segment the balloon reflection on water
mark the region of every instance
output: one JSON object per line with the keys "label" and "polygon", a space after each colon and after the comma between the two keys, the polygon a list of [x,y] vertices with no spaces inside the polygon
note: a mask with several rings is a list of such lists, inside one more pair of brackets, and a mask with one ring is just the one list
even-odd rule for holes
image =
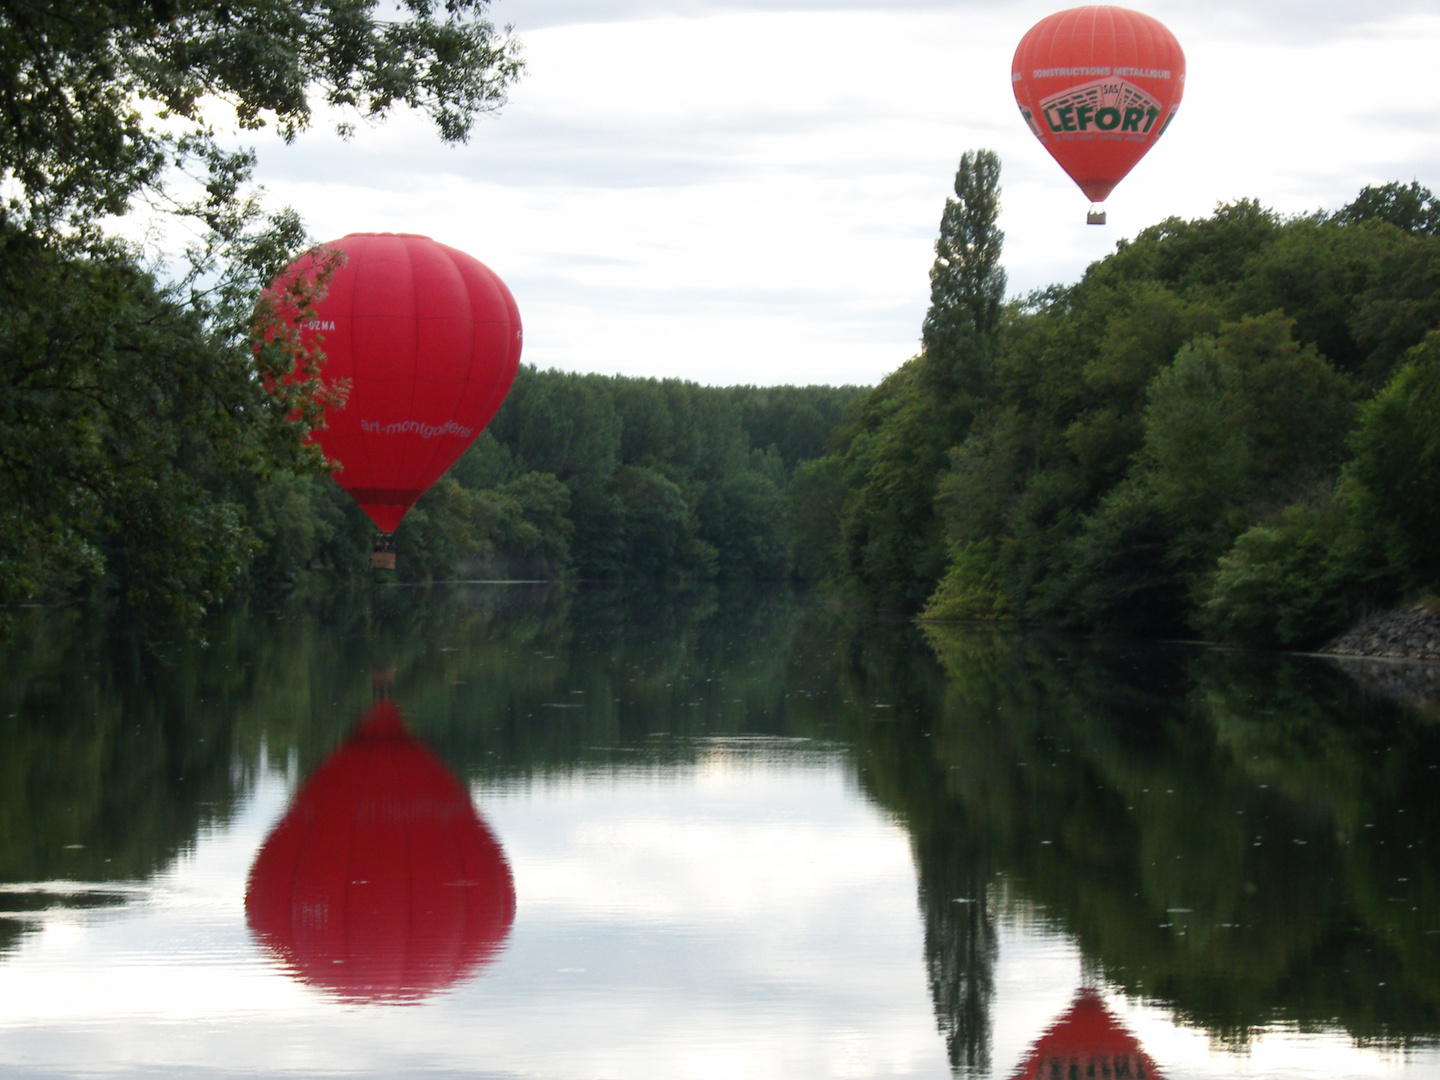
{"label": "balloon reflection on water", "polygon": [[413,1002],[454,984],[499,954],[516,913],[512,875],[498,841],[475,811],[466,789],[421,742],[407,731],[393,700],[376,701],[355,731],[302,785],[285,815],[268,836],[251,869],[245,903],[250,932],[298,979],[350,1002]]}
{"label": "balloon reflection on water", "polygon": [[1154,1064],[1135,1038],[1105,1006],[1096,991],[1083,987],[1068,1010],[1043,1033],[1014,1074],[1012,1080],[1145,1080],[1161,1080]]}

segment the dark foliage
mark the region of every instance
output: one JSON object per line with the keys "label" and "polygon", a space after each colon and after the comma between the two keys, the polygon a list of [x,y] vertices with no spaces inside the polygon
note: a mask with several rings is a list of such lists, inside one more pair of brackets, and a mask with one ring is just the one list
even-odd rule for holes
{"label": "dark foliage", "polygon": [[[0,374],[7,392],[0,406],[0,602],[65,595],[86,587],[117,589],[141,608],[193,618],[240,581],[258,550],[262,566],[294,566],[308,544],[333,542],[349,512],[323,496],[313,509],[301,508],[323,461],[301,441],[322,410],[316,355],[256,302],[260,288],[308,242],[293,212],[264,213],[250,182],[256,155],[227,146],[215,102],[229,106],[242,130],[274,124],[287,140],[308,124],[316,101],[376,120],[402,107],[426,113],[444,141],[464,140],[475,117],[497,107],[520,71],[516,41],[481,18],[489,0],[405,0],[386,16],[372,5],[315,0],[80,0],[0,1],[0,312]],[[134,212],[181,221],[194,240],[185,253],[157,270],[154,257],[107,235],[108,219]],[[313,295],[291,296],[301,320]]]}
{"label": "dark foliage", "polygon": [[[417,503],[396,532],[399,574],[410,581],[457,576],[524,579],[777,580],[789,578],[791,562],[785,534],[786,494],[792,475],[787,453],[802,467],[821,447],[856,387],[711,388],[681,381],[571,374],[523,366],[503,406],[473,446]],[[373,527],[326,478],[306,476],[258,486],[246,514],[261,541],[251,580],[269,585],[293,583],[309,568],[345,573],[365,570]]]}
{"label": "dark foliage", "polygon": [[[813,465],[791,503],[792,536],[840,535],[843,543],[813,551],[801,566],[809,577],[935,618],[1015,617],[1146,635],[1214,634],[1264,644],[1314,643],[1368,606],[1440,588],[1440,567],[1430,549],[1440,491],[1432,474],[1434,333],[1440,326],[1440,250],[1434,195],[1417,184],[1368,188],[1340,212],[1285,219],[1245,200],[1196,221],[1167,220],[1122,243],[1072,286],[1052,288],[1004,308],[995,327],[983,327],[972,314],[989,308],[952,300],[942,312],[937,285],[922,352],[857,404],[835,452],[841,491],[828,495],[818,482],[832,473]],[[948,280],[957,250],[981,252],[993,272],[965,278],[1004,285],[993,260],[999,244],[958,247],[949,237],[961,215],[948,201],[932,281]]]}

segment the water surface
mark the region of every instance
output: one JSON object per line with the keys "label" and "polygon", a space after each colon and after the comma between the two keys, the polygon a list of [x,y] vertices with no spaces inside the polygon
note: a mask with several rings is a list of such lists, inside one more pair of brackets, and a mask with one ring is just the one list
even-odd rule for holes
{"label": "water surface", "polygon": [[[590,1078],[1047,1076],[1089,1063],[1168,1077],[1416,1077],[1440,1074],[1440,878],[1436,849],[1440,724],[1425,706],[1399,704],[1315,658],[1087,642],[1032,633],[910,626],[763,589],[674,593],[529,587],[352,590],[225,614],[196,639],[163,640],[111,613],[62,609],[22,619],[0,693],[0,1069],[13,1076],[383,1075]],[[376,734],[376,710],[394,710],[395,726]]]}

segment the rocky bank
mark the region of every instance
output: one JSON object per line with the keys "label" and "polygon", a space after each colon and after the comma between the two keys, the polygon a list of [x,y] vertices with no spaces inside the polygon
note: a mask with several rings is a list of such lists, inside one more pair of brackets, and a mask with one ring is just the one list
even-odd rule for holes
{"label": "rocky bank", "polygon": [[1357,657],[1376,657],[1440,662],[1440,614],[1436,614],[1426,605],[1417,605],[1409,608],[1384,612],[1371,617],[1323,646],[1319,651],[1326,654]]}
{"label": "rocky bank", "polygon": [[1427,709],[1435,709],[1440,703],[1440,617],[1426,604],[1379,613],[1322,646],[1320,651],[1368,688],[1385,696]]}

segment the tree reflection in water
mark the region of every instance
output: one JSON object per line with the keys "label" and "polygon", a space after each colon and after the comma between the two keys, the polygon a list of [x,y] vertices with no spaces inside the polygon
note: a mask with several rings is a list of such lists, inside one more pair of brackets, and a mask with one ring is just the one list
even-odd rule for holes
{"label": "tree reflection in water", "polygon": [[[1117,989],[1171,1007],[1181,1021],[1237,1047],[1276,1025],[1312,1030],[1340,1027],[1360,1044],[1402,1047],[1435,1041],[1440,1025],[1440,804],[1432,797],[1440,758],[1440,729],[1430,717],[1368,694],[1331,665],[1308,658],[1110,644],[932,626],[925,635],[944,669],[943,684],[911,739],[875,729],[857,731],[871,791],[905,820],[913,833],[930,934],[964,938],[936,889],[966,901],[984,896],[983,880],[1003,883],[1005,893],[1076,939],[1089,968]],[[901,782],[880,776],[874,762],[895,762],[901,745],[915,754]],[[955,1031],[971,1022],[964,994],[945,997]],[[973,971],[947,985],[983,984],[989,955],[976,949]],[[916,682],[912,664],[897,677]]]}
{"label": "tree reflection in water", "polygon": [[[1078,641],[1034,633],[887,622],[769,588],[746,590],[336,590],[269,613],[232,612],[206,628],[204,642],[178,640],[151,656],[131,631],[69,611],[37,617],[23,644],[10,650],[0,691],[0,877],[14,906],[54,903],[13,889],[55,880],[93,883],[99,902],[116,902],[115,883],[148,878],[191,847],[200,828],[224,827],[249,788],[261,762],[313,769],[340,744],[370,693],[362,674],[378,659],[390,660],[416,731],[466,785],[603,767],[693,763],[710,737],[739,735],[814,738],[849,750],[862,791],[906,828],[914,851],[932,1002],[957,1074],[1007,1073],[1015,1062],[990,1060],[998,929],[1023,911],[1072,936],[1099,988],[1145,998],[1224,1045],[1243,1046],[1266,1029],[1341,1030],[1360,1043],[1399,1048],[1440,1037],[1440,732],[1435,714],[1373,696],[1325,662],[1311,658]],[[0,951],[13,947],[28,923],[0,918]]]}

